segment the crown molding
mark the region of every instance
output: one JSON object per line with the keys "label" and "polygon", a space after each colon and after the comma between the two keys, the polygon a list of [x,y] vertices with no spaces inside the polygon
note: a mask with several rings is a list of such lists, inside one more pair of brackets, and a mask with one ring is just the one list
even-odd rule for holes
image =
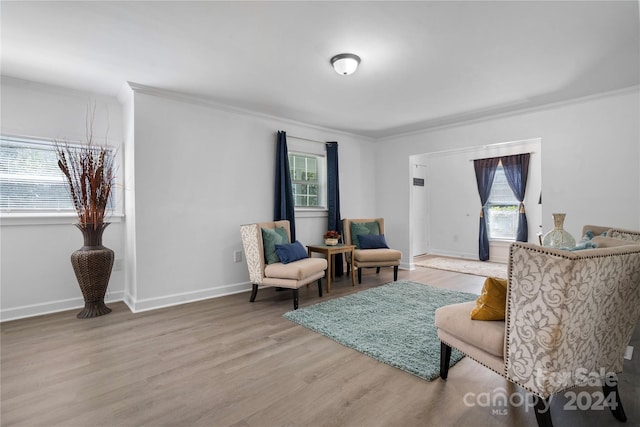
{"label": "crown molding", "polygon": [[[393,140],[399,138],[417,135],[438,130],[473,124],[530,113],[548,110],[610,97],[619,96],[635,93],[640,94],[640,84],[627,87],[565,100],[547,103],[529,107],[514,108],[513,110],[491,114],[490,111],[494,108],[489,108],[482,110],[477,110],[463,114],[469,116],[477,115],[477,117],[448,121],[447,117],[445,117],[424,122],[426,126],[419,129],[382,136],[375,140],[381,142]],[[428,122],[434,123],[429,126]],[[483,111],[486,112],[483,116]]]}
{"label": "crown molding", "polygon": [[287,118],[238,107],[233,106],[216,101],[210,98],[154,87],[128,81],[127,84],[134,93],[138,93],[165,98],[201,106],[231,113],[253,117],[261,119],[278,121],[323,132],[329,132],[333,135],[341,135],[360,139],[364,139],[372,143],[376,141],[376,138],[368,136],[302,122]]}

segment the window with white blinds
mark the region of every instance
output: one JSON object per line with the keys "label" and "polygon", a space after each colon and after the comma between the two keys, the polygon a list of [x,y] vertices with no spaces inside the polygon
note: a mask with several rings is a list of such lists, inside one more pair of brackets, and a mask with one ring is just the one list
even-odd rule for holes
{"label": "window with white blinds", "polygon": [[496,170],[489,198],[486,206],[488,214],[487,222],[489,234],[489,238],[515,241],[517,233],[519,207],[519,203],[509,185],[501,161]]}
{"label": "window with white blinds", "polygon": [[[34,140],[14,137],[0,136],[0,212],[7,213],[23,212],[28,213],[71,213],[75,212],[70,196],[68,185],[57,164],[58,160],[54,141]],[[110,209],[114,208],[115,197],[111,197],[110,203]]]}

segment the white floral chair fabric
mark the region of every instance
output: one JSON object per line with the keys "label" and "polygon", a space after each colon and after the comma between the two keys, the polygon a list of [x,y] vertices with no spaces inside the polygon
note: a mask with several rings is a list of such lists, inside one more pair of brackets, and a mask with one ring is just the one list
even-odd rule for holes
{"label": "white floral chair fabric", "polygon": [[611,227],[606,226],[584,225],[582,232],[582,236],[586,235],[587,231],[591,231],[594,236],[603,236],[627,241],[636,242],[640,242],[640,231],[631,230]]}
{"label": "white floral chair fabric", "polygon": [[307,258],[284,264],[280,262],[268,264],[265,259],[262,229],[267,228],[274,229],[279,226],[285,229],[290,242],[291,238],[289,220],[247,224],[240,227],[246,261],[252,286],[252,291],[249,302],[254,302],[259,288],[267,286],[292,289],[294,310],[298,308],[299,302],[299,288],[312,282],[317,281],[319,296],[323,297],[321,280],[325,275],[327,264],[326,258]]}
{"label": "white floral chair fabric", "polygon": [[607,233],[607,237],[624,240],[627,241],[636,242],[640,243],[640,231],[635,231],[622,229],[612,228]]}
{"label": "white floral chair fabric", "polygon": [[[511,244],[508,269],[506,321],[479,321],[470,319],[470,313],[476,302],[444,306],[436,311],[435,322],[441,342],[441,378],[447,379],[451,346],[536,396],[536,417],[540,426],[552,426],[548,405],[550,396],[573,387],[593,385],[594,375],[605,382],[603,388],[607,396],[613,391],[617,399],[617,374],[622,371],[624,354],[640,316],[640,244],[607,237],[595,237],[598,248],[572,252],[519,242]],[[626,417],[619,398],[619,406],[611,409],[614,416],[624,421]]]}

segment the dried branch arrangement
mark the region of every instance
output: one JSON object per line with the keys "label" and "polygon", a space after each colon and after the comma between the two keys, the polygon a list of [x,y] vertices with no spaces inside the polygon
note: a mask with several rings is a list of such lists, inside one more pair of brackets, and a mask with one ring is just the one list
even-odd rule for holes
{"label": "dried branch arrangement", "polygon": [[93,134],[93,114],[87,114],[87,140],[85,145],[71,145],[66,142],[56,142],[56,151],[58,158],[58,165],[65,176],[69,186],[70,193],[79,221],[78,227],[83,228],[90,227],[96,229],[102,228],[112,192],[111,192],[115,179],[114,165],[115,153],[106,145],[99,145],[94,143]]}

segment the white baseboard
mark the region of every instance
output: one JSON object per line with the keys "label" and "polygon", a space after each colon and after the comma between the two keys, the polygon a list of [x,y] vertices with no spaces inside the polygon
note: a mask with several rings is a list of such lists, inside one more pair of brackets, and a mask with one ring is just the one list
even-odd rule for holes
{"label": "white baseboard", "polygon": [[[496,243],[491,241],[490,246],[490,257],[489,261],[507,264],[508,262],[508,254],[510,241],[505,244],[501,242]],[[430,249],[428,253],[430,255],[450,257],[473,260],[479,261],[478,253],[457,252],[437,249]]]}
{"label": "white baseboard", "polygon": [[137,299],[129,294],[124,295],[124,301],[131,311],[135,313],[184,304],[237,293],[244,292],[251,290],[251,284],[248,282],[241,283],[194,291],[144,299]]}
{"label": "white baseboard", "polygon": [[434,249],[430,249],[428,253],[429,255],[433,255],[450,257],[467,259],[472,260],[478,260],[478,254],[476,253],[457,252],[444,250]]}
{"label": "white baseboard", "polygon": [[633,351],[633,347],[631,346],[627,346],[624,358],[628,360],[630,360],[632,359]]}
{"label": "white baseboard", "polygon": [[[84,301],[81,296],[76,298],[66,299],[11,308],[0,310],[0,322],[20,319],[76,309],[80,310],[84,305]],[[105,299],[105,303],[114,302],[123,300],[124,295],[124,291],[117,291],[113,292],[109,292]]]}
{"label": "white baseboard", "polygon": [[401,262],[399,266],[399,269],[406,270],[415,270],[415,264],[412,262],[406,263],[408,262]]}
{"label": "white baseboard", "polygon": [[[213,288],[146,299],[137,299],[125,291],[109,292],[105,298],[105,302],[125,301],[125,303],[133,313],[141,312],[223,296],[247,291],[251,290],[251,285],[249,282],[227,285]],[[5,309],[0,310],[0,322],[20,319],[76,309],[80,310],[84,305],[84,301],[82,297],[74,298]]]}

